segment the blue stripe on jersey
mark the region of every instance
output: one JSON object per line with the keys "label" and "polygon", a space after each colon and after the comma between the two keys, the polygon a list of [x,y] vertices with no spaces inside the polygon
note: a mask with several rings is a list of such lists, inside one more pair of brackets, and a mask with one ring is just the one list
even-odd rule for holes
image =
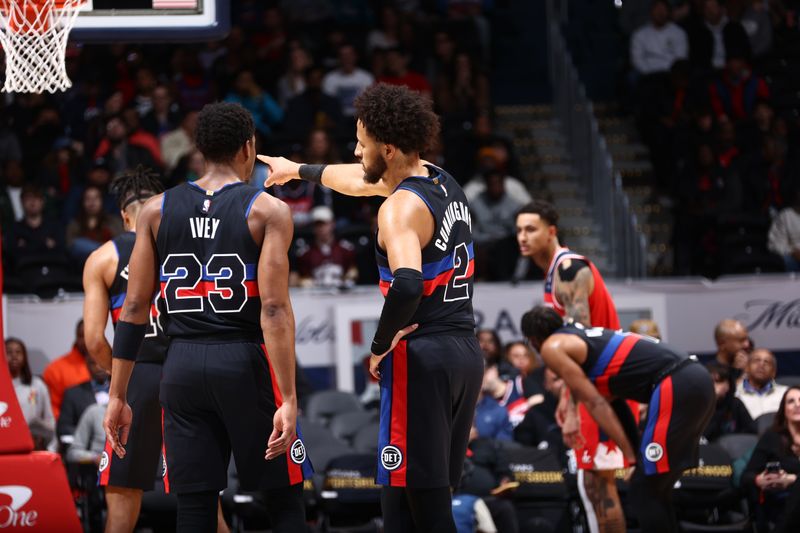
{"label": "blue stripe on jersey", "polygon": [[[306,459],[301,465],[304,480],[310,479],[313,477],[314,471],[313,465],[309,455],[306,447]],[[302,434],[299,421],[296,424],[296,429],[297,437],[302,441],[305,447],[305,441]]]}
{"label": "blue stripe on jersey", "polygon": [[[422,266],[422,272],[424,280],[430,280],[435,278],[442,273],[454,269],[453,258],[454,253],[449,255],[436,262],[424,264]],[[379,274],[382,281],[393,281],[393,276],[391,270],[387,267],[378,266]],[[474,259],[474,250],[473,243],[469,243],[468,248],[469,261]]]}
{"label": "blue stripe on jersey", "polygon": [[110,301],[111,309],[117,309],[123,306],[124,300],[126,296],[126,293],[122,293],[120,294],[111,296]]}
{"label": "blue stripe on jersey", "polygon": [[642,437],[640,447],[642,460],[645,474],[652,475],[657,473],[657,462],[653,462],[648,459],[645,452],[648,445],[653,442],[655,427],[658,421],[660,405],[661,384],[659,384],[652,393],[647,415],[647,422]]}
{"label": "blue stripe on jersey", "polygon": [[376,480],[378,484],[390,485],[390,471],[384,468],[380,459],[381,453],[384,447],[390,444],[391,432],[392,396],[393,362],[393,352],[385,356],[380,366],[381,377],[380,382],[380,392],[381,390],[378,447],[378,455]]}
{"label": "blue stripe on jersey", "polygon": [[248,204],[245,213],[245,219],[249,218],[249,214],[253,205],[255,201],[258,197],[263,191],[258,191],[252,198]]}
{"label": "blue stripe on jersey", "polygon": [[[257,265],[248,263],[249,264],[245,264],[245,281],[254,280],[256,279]],[[222,275],[212,276],[207,273],[205,265],[203,266],[202,279],[204,281],[214,281],[216,278],[221,277],[226,278],[230,276],[227,268],[224,268],[221,274]],[[186,269],[182,267],[177,269],[177,274],[173,277],[182,277],[186,275]],[[163,272],[163,267],[160,276],[160,282],[167,282],[172,276],[166,276]]]}
{"label": "blue stripe on jersey", "polygon": [[615,332],[603,350],[589,374],[589,378],[593,380],[602,375],[605,371],[622,341],[624,340],[624,336]]}
{"label": "blue stripe on jersey", "polygon": [[436,212],[424,196],[418,191],[414,189],[409,187],[400,186],[395,190],[406,190],[413,193],[419,197],[427,206],[432,214],[435,216]]}

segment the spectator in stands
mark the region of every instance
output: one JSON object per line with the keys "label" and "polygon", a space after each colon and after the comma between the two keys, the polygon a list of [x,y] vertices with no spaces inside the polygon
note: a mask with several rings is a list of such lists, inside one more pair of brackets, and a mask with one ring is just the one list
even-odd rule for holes
{"label": "spectator in stands", "polygon": [[485,191],[477,196],[470,204],[472,219],[472,234],[475,245],[475,273],[476,279],[496,281],[509,279],[518,254],[515,237],[517,212],[523,204],[517,199],[512,197],[505,189],[504,175],[496,168],[485,170],[484,176],[486,187]]}
{"label": "spectator in stands", "polygon": [[292,272],[293,284],[308,287],[313,286],[317,287],[336,288],[348,287],[354,285],[358,273],[355,262],[355,254],[352,245],[346,241],[336,239],[333,211],[328,206],[318,206],[311,211],[311,218],[313,222],[313,244],[298,255],[297,266],[297,272]]}
{"label": "spectator in stands", "polygon": [[482,393],[494,399],[499,405],[507,410],[512,429],[521,423],[529,409],[544,402],[543,394],[535,394],[528,397],[524,386],[523,377],[519,375],[511,375],[500,372],[499,365],[493,364],[485,367]]}
{"label": "spectator in stands", "polygon": [[702,7],[702,18],[689,26],[687,31],[689,40],[690,59],[693,65],[702,72],[708,72],[714,69],[724,69],[726,59],[730,53],[744,54],[746,58],[750,58],[750,46],[748,36],[740,23],[729,19],[719,0],[704,0]]}
{"label": "spectator in stands", "polygon": [[770,217],[786,206],[793,193],[792,189],[798,174],[797,163],[788,158],[788,150],[787,139],[775,134],[764,136],[760,151],[750,158],[749,163],[743,172],[743,193],[748,200],[745,207],[750,213],[764,217]]}
{"label": "spectator in stands", "polygon": [[278,101],[281,107],[286,111],[289,101],[293,98],[303,93],[306,88],[306,72],[313,64],[311,57],[307,50],[301,45],[297,41],[293,41],[290,45],[289,58],[287,72],[277,81],[277,89]]}
{"label": "spectator in stands", "polygon": [[168,178],[167,187],[171,187],[184,182],[192,182],[200,178],[205,172],[205,159],[202,153],[194,147],[190,152],[185,155],[180,159]]}
{"label": "spectator in stands", "polygon": [[107,405],[109,398],[109,392],[110,378],[109,373],[97,364],[91,357],[86,357],[86,364],[91,376],[89,380],[65,389],[60,413],[57,422],[56,431],[59,437],[73,434],[81,416],[88,407],[94,404]]}
{"label": "spectator in stands", "polygon": [[123,231],[120,217],[110,215],[103,210],[103,193],[98,187],[90,186],[83,190],[81,208],[76,218],[69,223],[66,230],[66,243],[71,255],[81,262],[85,261],[89,254],[106,242]]}
{"label": "spectator in stands", "polygon": [[111,171],[109,163],[106,159],[101,157],[91,161],[89,168],[86,172],[85,183],[73,185],[70,189],[64,202],[62,213],[62,220],[66,224],[78,215],[81,208],[84,190],[88,187],[96,187],[103,191],[103,208],[106,213],[118,215],[119,211],[116,200],[109,190],[109,186],[111,181]]}
{"label": "spectator in stands", "polygon": [[462,493],[454,493],[451,502],[453,512],[453,516],[457,533],[497,533],[498,531],[488,507],[482,498],[470,494]]}
{"label": "spectator in stands", "polygon": [[[550,450],[565,450],[560,426],[557,422],[555,415],[563,386],[563,380],[547,367],[542,366],[526,379],[523,384],[529,397],[534,399],[532,407],[527,411],[521,423],[514,428],[514,441],[527,446],[538,447],[544,442]],[[541,401],[535,398],[538,394],[542,397]]]}
{"label": "spectator in stands", "polygon": [[764,414],[777,412],[782,398],[787,389],[785,385],[776,384],[775,379],[777,371],[776,359],[770,351],[764,348],[755,348],[750,355],[744,379],[738,386],[736,390],[736,395],[743,403],[754,420]]}
{"label": "spectator in stands", "polygon": [[711,361],[705,365],[713,379],[716,397],[716,408],[707,428],[704,432],[704,436],[711,442],[723,435],[734,433],[757,433],[757,427],[741,400],[730,393],[730,369],[716,361]]}
{"label": "spectator in stands", "polygon": [[322,128],[330,131],[334,137],[339,138],[346,133],[351,136],[352,132],[343,132],[343,118],[339,100],[326,94],[322,90],[322,82],[323,72],[320,67],[313,66],[306,70],[306,87],[302,93],[290,99],[287,105],[285,128],[287,134],[292,141],[302,142],[306,140],[311,130],[315,128]]}
{"label": "spectator in stands", "polygon": [[650,22],[636,30],[631,38],[630,45],[631,61],[636,72],[643,76],[668,73],[674,62],[688,57],[688,42],[686,34],[683,29],[670,21],[670,14],[671,6],[667,0],[656,0],[651,3],[650,12]]}
{"label": "spectator in stands", "polygon": [[388,5],[384,5],[381,9],[379,27],[373,29],[368,33],[366,44],[367,52],[371,53],[378,49],[386,49],[398,46],[400,37],[400,22],[399,17],[395,9]]}
{"label": "spectator in stands", "polygon": [[17,399],[34,441],[34,449],[39,450],[47,449],[55,434],[55,421],[52,411],[49,394],[46,386],[40,378],[32,375],[28,360],[27,349],[24,343],[19,339],[11,337],[5,340],[5,356]]}
{"label": "spectator in stands", "polygon": [[724,319],[716,325],[714,332],[714,338],[717,346],[716,361],[727,367],[731,368],[731,377],[733,383],[740,378],[748,363],[749,354],[752,349],[749,340],[747,328],[740,321],[733,319]]}
{"label": "spectator in stands", "polygon": [[630,324],[629,331],[636,334],[645,335],[656,339],[661,340],[661,334],[658,325],[654,320],[648,319],[637,319]]}
{"label": "spectator in stands", "polygon": [[791,386],[783,395],[772,427],[761,436],[742,476],[741,486],[751,494],[750,500],[756,509],[756,523],[759,531],[770,531],[769,524],[777,522],[783,513],[788,492],[794,487],[800,472],[800,460],[797,455],[800,448],[800,386]]}
{"label": "spectator in stands", "polygon": [[21,265],[24,261],[37,259],[46,264],[47,262],[59,263],[63,262],[66,256],[63,229],[56,220],[45,216],[44,211],[45,200],[44,195],[40,189],[33,185],[24,185],[21,192],[21,199],[23,210],[23,216],[22,220],[13,224],[6,237],[5,253],[10,260],[12,267]]}
{"label": "spectator in stands", "polygon": [[94,155],[95,158],[105,158],[113,176],[133,168],[140,164],[150,168],[157,168],[158,164],[151,151],[144,147],[129,141],[128,134],[128,127],[121,115],[113,115],[106,121],[106,136],[101,141]]}
{"label": "spectator in stands", "polygon": [[800,272],[800,186],[794,191],[794,201],[787,207],[780,211],[772,221],[768,234],[768,249],[783,259],[787,272]]}
{"label": "spectator in stands", "polygon": [[[180,121],[179,110],[178,106],[174,101],[170,92],[169,88],[163,85],[159,85],[154,88],[152,95],[152,107],[142,118],[142,127],[156,137],[160,138],[165,134],[174,130],[179,127]],[[164,153],[162,140],[162,155]]]}
{"label": "spectator in stands", "polygon": [[387,69],[386,73],[378,78],[378,82],[394,85],[400,85],[425,94],[431,95],[431,86],[425,77],[421,74],[409,69],[409,57],[408,52],[396,47],[387,50],[386,55],[386,65]]}
{"label": "spectator in stands", "polygon": [[307,164],[335,164],[341,162],[337,149],[330,136],[328,130],[320,128],[314,128],[309,134],[305,152]]}
{"label": "spectator in stands", "polygon": [[511,424],[507,410],[496,401],[489,392],[482,392],[477,403],[475,410],[475,417],[473,431],[477,437],[483,437],[500,441],[513,441],[513,427]]}
{"label": "spectator in stands", "polygon": [[233,90],[226,96],[225,101],[240,104],[252,114],[256,129],[262,136],[269,137],[274,129],[284,118],[283,111],[271,95],[259,86],[250,70],[244,70],[236,76]]}
{"label": "spectator in stands", "polygon": [[163,134],[160,139],[160,146],[166,172],[168,175],[174,170],[182,158],[194,151],[194,138],[198,112],[196,111],[189,111],[182,115],[180,119],[180,126],[170,131]]}
{"label": "spectator in stands", "polygon": [[68,462],[82,464],[92,464],[99,465],[105,446],[105,432],[103,428],[103,420],[106,408],[106,404],[92,404],[83,412],[75,429],[73,440],[67,451],[66,458]]}
{"label": "spectator in stands", "polygon": [[4,228],[9,228],[14,222],[18,222],[22,220],[24,213],[22,205],[22,190],[25,180],[21,165],[19,160],[10,159],[5,161],[0,162],[3,166],[3,185],[0,189],[0,224]]}
{"label": "spectator in stands", "polygon": [[773,40],[773,29],[772,16],[770,12],[769,0],[749,0],[740,20],[741,23],[749,39],[754,60],[761,58],[771,49]]}
{"label": "spectator in stands", "polygon": [[49,391],[53,415],[58,420],[65,390],[70,387],[90,380],[90,375],[86,361],[88,354],[85,343],[82,319],[76,325],[76,336],[71,351],[50,363],[44,370],[42,377]]}
{"label": "spectator in stands", "polygon": [[488,79],[485,74],[481,72],[473,58],[463,52],[456,54],[452,69],[439,73],[435,82],[435,101],[437,109],[441,114],[445,123],[452,121],[458,122],[473,121],[479,113],[487,113],[490,109],[490,96]]}
{"label": "spectator in stands", "polygon": [[530,198],[530,194],[524,184],[519,180],[521,168],[512,140],[507,136],[495,131],[492,116],[488,113],[479,113],[468,131],[457,131],[443,132],[445,144],[444,157],[448,164],[448,168],[453,168],[452,173],[460,183],[464,183],[470,176],[475,176],[464,186],[464,191],[470,201],[486,186],[480,172],[488,162],[503,171],[506,177],[505,185],[508,192],[519,199]]}
{"label": "spectator in stands", "polygon": [[770,95],[769,89],[764,80],[757,75],[753,73],[745,57],[739,54],[730,53],[727,57],[724,70],[710,82],[708,90],[711,104],[717,120],[722,122],[730,120],[736,122],[752,117],[755,105],[758,100],[768,100]]}
{"label": "spectator in stands", "polygon": [[502,345],[498,333],[492,329],[478,329],[476,336],[483,354],[487,366],[491,364],[499,364],[501,361],[501,353]]}
{"label": "spectator in stands", "polygon": [[506,345],[504,349],[504,359],[519,372],[520,376],[524,378],[541,366],[540,362],[527,344],[522,341],[514,341]]}
{"label": "spectator in stands", "polygon": [[148,151],[159,168],[163,166],[161,148],[157,137],[142,127],[141,123],[141,119],[135,108],[129,107],[122,111],[122,116],[127,128],[128,134],[128,141],[130,144],[144,148]]}
{"label": "spectator in stands", "polygon": [[323,90],[326,94],[335,98],[339,101],[343,116],[354,121],[355,109],[353,103],[356,97],[368,87],[374,83],[374,77],[367,71],[358,67],[358,56],[355,47],[349,43],[345,43],[338,48],[338,67],[325,75],[322,84]]}
{"label": "spectator in stands", "polygon": [[141,67],[136,72],[136,94],[132,102],[137,113],[141,117],[147,115],[154,107],[154,92],[157,86],[157,80],[152,70],[147,67]]}

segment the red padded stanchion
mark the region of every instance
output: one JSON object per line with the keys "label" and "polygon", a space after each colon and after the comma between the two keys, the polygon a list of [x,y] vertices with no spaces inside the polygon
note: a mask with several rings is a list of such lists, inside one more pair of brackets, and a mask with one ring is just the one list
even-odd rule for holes
{"label": "red padded stanchion", "polygon": [[0,530],[12,532],[47,532],[80,533],[82,529],[67,481],[64,468],[58,455],[50,452],[33,452],[25,455],[0,455]]}

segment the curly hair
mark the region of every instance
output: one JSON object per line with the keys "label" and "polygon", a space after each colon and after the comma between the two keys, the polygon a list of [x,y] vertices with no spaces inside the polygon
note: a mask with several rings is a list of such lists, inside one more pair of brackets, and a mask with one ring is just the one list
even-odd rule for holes
{"label": "curly hair", "polygon": [[430,99],[419,93],[404,87],[378,83],[366,89],[354,102],[356,118],[362,122],[369,135],[379,142],[393,145],[407,154],[424,152],[439,134],[440,126],[438,116],[434,113]]}
{"label": "curly hair", "polygon": [[240,105],[235,103],[219,102],[204,106],[198,116],[195,139],[195,143],[198,149],[209,162],[222,164],[229,163],[234,159],[238,151],[253,137],[255,130],[254,124],[251,114]]}
{"label": "curly hair", "polygon": [[540,342],[544,342],[547,338],[564,325],[563,319],[559,316],[557,312],[550,308],[545,306],[539,305],[524,314],[521,320],[521,328],[523,335],[527,338]]}
{"label": "curly hair", "polygon": [[142,165],[138,165],[135,169],[127,172],[114,179],[110,187],[111,193],[116,196],[120,209],[123,210],[134,202],[142,202],[164,190],[158,174],[151,169],[147,168]]}

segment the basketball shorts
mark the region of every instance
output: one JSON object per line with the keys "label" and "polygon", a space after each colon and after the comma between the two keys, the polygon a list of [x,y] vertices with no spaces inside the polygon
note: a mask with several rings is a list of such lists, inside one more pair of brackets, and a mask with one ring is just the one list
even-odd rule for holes
{"label": "basketball shorts", "polygon": [[[607,437],[582,402],[578,405],[581,430],[581,434],[584,440],[584,446],[575,450],[575,456],[578,468],[584,470],[614,470],[630,466],[629,462],[625,460],[621,450],[614,441]],[[627,401],[634,424],[638,423],[639,417],[639,404],[634,401]]]}
{"label": "basketball shorts", "polygon": [[464,336],[437,335],[417,337],[402,341],[381,361],[381,396],[377,475],[377,483],[385,486],[418,488],[457,487],[460,480],[475,409],[482,382],[484,366],[482,353],[474,335]]}
{"label": "basketball shorts", "polygon": [[693,363],[680,368],[662,380],[653,391],[648,408],[647,419],[640,446],[640,465],[646,475],[662,474],[672,471],[681,471],[698,465],[700,438],[715,409],[715,395],[712,380],[707,370],[698,363]]}
{"label": "basketball shorts", "polygon": [[281,405],[281,396],[264,346],[254,342],[199,342],[176,339],[171,343],[165,363],[160,393],[163,410],[164,451],[166,459],[165,487],[173,494],[225,489],[227,485],[227,469],[232,452],[242,490],[251,491],[279,488],[300,483],[314,474],[298,429],[296,439],[284,455],[268,461],[264,459],[276,409]]}
{"label": "basketball shorts", "polygon": [[132,411],[133,417],[129,432],[125,457],[121,459],[115,455],[108,440],[99,465],[99,485],[104,486],[146,490],[152,490],[157,476],[163,475],[163,469],[159,465],[162,444],[161,423],[161,407],[159,403],[159,389],[162,371],[162,364],[158,363],[141,362],[135,364],[129,381],[127,399]]}

